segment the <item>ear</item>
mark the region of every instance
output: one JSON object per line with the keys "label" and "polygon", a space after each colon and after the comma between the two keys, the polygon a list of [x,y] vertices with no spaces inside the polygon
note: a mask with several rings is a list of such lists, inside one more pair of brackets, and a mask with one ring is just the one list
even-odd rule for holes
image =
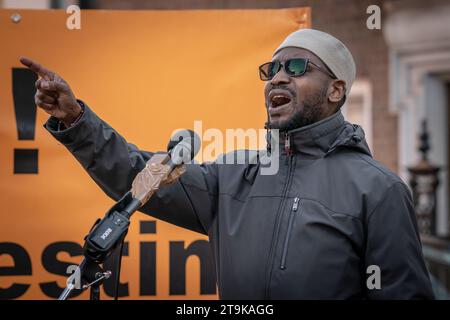
{"label": "ear", "polygon": [[340,101],[343,98],[345,94],[345,90],[346,86],[345,81],[341,80],[332,80],[329,87],[328,100],[332,103],[336,103]]}

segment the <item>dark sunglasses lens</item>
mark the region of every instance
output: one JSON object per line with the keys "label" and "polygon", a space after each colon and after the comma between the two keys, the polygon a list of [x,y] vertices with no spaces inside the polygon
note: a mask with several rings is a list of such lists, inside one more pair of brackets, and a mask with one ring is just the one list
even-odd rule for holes
{"label": "dark sunglasses lens", "polygon": [[305,59],[291,59],[286,62],[286,72],[290,75],[295,76],[299,76],[305,73],[306,69],[306,65],[307,63]]}
{"label": "dark sunglasses lens", "polygon": [[270,79],[269,78],[270,63],[265,63],[259,67],[260,79],[265,81]]}
{"label": "dark sunglasses lens", "polygon": [[280,65],[278,61],[274,61],[270,63],[270,67],[269,76],[271,80],[276,74],[279,70],[280,69]]}
{"label": "dark sunglasses lens", "polygon": [[260,66],[259,70],[260,72],[260,76],[261,80],[266,80],[264,81],[271,80],[274,76],[279,70],[279,64],[276,60],[275,62],[269,62],[264,64]]}

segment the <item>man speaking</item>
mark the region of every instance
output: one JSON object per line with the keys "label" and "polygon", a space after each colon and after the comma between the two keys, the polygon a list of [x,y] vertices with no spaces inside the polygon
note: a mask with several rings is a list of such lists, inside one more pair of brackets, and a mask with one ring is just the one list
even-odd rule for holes
{"label": "man speaking", "polygon": [[[279,129],[280,135],[279,171],[272,175],[260,175],[261,163],[225,165],[218,160],[212,163],[187,165],[186,171],[179,180],[160,189],[140,210],[162,220],[208,235],[213,254],[220,299],[432,299],[433,294],[421,247],[411,196],[407,186],[395,175],[372,158],[361,127],[346,122],[340,110],[355,78],[356,68],[351,54],[343,43],[329,34],[311,29],[303,29],[290,34],[275,51],[271,60],[259,67],[260,78],[266,82],[264,93],[268,115],[267,129]],[[143,168],[153,153],[140,150],[103,121],[85,104],[76,98],[69,86],[60,76],[27,58],[22,58],[21,62],[39,75],[35,100],[37,105],[51,115],[44,127],[71,152],[105,193],[115,200],[120,199],[131,187],[134,178]],[[368,285],[372,270],[379,270],[377,285]],[[259,156],[268,151],[257,151]]]}

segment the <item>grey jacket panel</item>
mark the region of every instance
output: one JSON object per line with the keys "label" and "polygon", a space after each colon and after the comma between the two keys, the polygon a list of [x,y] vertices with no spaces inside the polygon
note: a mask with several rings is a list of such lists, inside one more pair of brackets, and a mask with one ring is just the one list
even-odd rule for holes
{"label": "grey jacket panel", "polygon": [[[225,299],[385,299],[434,298],[421,250],[421,245],[409,190],[399,178],[372,158],[361,127],[347,123],[340,112],[313,125],[286,133],[281,140],[281,149],[288,142],[288,148],[279,155],[280,167],[276,175],[261,175],[261,163],[233,164],[206,163],[201,165],[188,165],[186,173],[174,184],[164,187],[141,210],[162,220],[208,235],[214,258],[220,298]],[[50,118],[45,127],[68,148],[96,182],[109,196],[116,200],[129,190],[134,178],[153,154],[141,151],[125,140],[86,106],[82,119],[74,127],[58,132],[56,119]],[[367,283],[369,266],[378,266],[381,272],[381,289],[369,289]]]}

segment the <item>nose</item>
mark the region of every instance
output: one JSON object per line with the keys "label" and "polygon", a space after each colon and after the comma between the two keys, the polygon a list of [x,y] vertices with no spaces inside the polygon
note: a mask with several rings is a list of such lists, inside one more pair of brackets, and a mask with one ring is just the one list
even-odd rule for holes
{"label": "nose", "polygon": [[289,75],[285,72],[284,67],[281,67],[281,68],[274,76],[270,81],[271,84],[273,85],[277,85],[283,83],[289,83],[291,80]]}

